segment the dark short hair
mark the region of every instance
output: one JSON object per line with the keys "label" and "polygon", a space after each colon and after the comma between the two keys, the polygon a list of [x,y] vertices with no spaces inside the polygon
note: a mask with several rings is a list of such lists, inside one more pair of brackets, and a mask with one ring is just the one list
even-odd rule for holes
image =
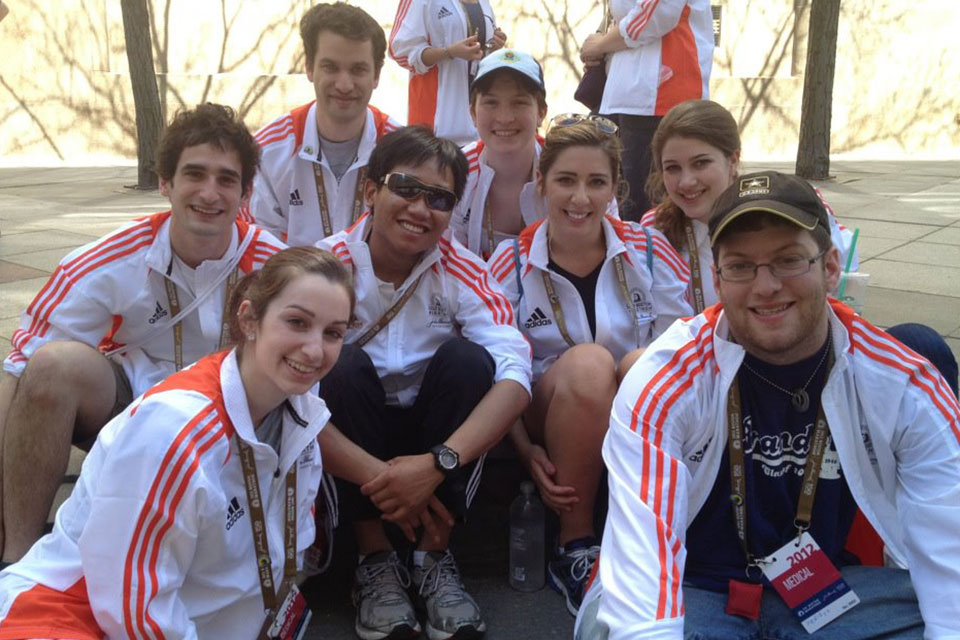
{"label": "dark short hair", "polygon": [[316,4],[302,16],[300,23],[300,33],[308,66],[313,64],[317,51],[317,41],[321,32],[328,31],[348,39],[359,41],[371,41],[375,74],[378,78],[385,60],[386,40],[383,28],[364,10],[343,2]]}
{"label": "dark short hair", "polygon": [[157,155],[157,173],[165,182],[173,180],[182,153],[185,148],[205,144],[209,144],[223,151],[236,151],[241,165],[241,182],[244,193],[248,193],[260,164],[260,148],[247,127],[231,107],[210,103],[198,105],[195,109],[183,109],[179,111],[163,133]]}
{"label": "dark short hair", "polygon": [[478,97],[489,92],[494,82],[498,77],[503,76],[513,79],[521,90],[534,97],[540,110],[546,111],[547,107],[545,90],[533,80],[522,73],[505,68],[491,71],[475,81],[469,91],[469,105],[474,105]]}
{"label": "dark short hair", "polygon": [[367,166],[368,178],[378,184],[398,165],[403,164],[418,166],[431,162],[436,162],[442,170],[449,168],[453,174],[455,195],[458,199],[462,197],[469,168],[468,161],[459,147],[449,139],[438,137],[426,127],[415,125],[400,128],[384,136],[379,142],[371,154]]}
{"label": "dark short hair", "polygon": [[804,231],[813,237],[819,252],[827,252],[833,245],[829,231],[819,224],[811,232],[784,218],[762,211],[750,211],[741,215],[731,222],[718,237],[712,247],[712,252],[714,263],[718,263],[720,248],[732,235],[743,232],[756,232],[764,229],[784,227]]}

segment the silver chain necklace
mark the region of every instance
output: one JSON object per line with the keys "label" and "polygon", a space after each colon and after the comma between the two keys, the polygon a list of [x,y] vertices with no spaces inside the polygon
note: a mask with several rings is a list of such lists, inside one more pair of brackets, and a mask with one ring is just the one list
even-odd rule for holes
{"label": "silver chain necklace", "polygon": [[799,413],[807,411],[810,405],[810,399],[806,389],[820,370],[831,348],[831,338],[828,333],[828,339],[826,347],[816,367],[802,387],[800,387],[792,391],[788,390],[768,379],[748,365],[744,359],[742,366],[759,379],[776,389],[790,396],[792,408]]}

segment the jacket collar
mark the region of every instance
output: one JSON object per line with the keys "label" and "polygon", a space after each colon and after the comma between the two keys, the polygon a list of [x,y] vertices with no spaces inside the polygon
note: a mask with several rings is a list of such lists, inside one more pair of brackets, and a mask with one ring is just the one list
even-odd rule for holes
{"label": "jacket collar", "polygon": [[[366,239],[373,221],[373,213],[367,213],[351,227],[347,231],[345,243],[355,265],[368,265],[372,274],[372,259],[369,246]],[[445,244],[449,246],[453,238],[453,233],[449,225],[441,236],[438,244],[427,250],[422,258],[414,267],[400,288],[405,290],[407,286],[418,278],[425,271],[442,262],[443,256],[441,245]]]}
{"label": "jacket collar", "polygon": [[[318,162],[321,147],[316,118],[316,101],[309,108],[304,125],[303,141],[297,152],[300,158],[312,162]],[[359,146],[357,152],[357,158],[354,164],[366,165],[369,156],[376,144],[377,135],[375,119],[371,110],[368,106],[365,111],[366,115],[363,130],[361,134]]]}
{"label": "jacket collar", "polygon": [[[149,268],[162,274],[167,274],[173,257],[173,252],[170,237],[170,227],[172,219],[171,214],[162,224],[147,252],[146,263]],[[214,260],[207,260],[200,264],[216,267],[228,261],[238,249],[239,241],[238,221],[231,228],[231,238],[227,249],[221,258]],[[248,233],[252,233],[254,229],[252,227],[248,229]]]}
{"label": "jacket collar", "polygon": [[[543,270],[547,270],[549,258],[547,229],[549,222],[545,219],[535,231],[529,253],[528,264]],[[605,261],[611,260],[619,254],[624,253],[626,260],[630,260],[626,245],[616,232],[615,227],[605,215],[601,223],[604,234],[606,249]]]}

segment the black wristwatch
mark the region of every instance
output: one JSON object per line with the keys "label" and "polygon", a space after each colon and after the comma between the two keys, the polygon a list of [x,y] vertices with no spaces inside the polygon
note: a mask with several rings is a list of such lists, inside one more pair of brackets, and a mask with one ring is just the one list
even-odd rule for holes
{"label": "black wristwatch", "polygon": [[436,468],[442,472],[446,477],[459,470],[460,466],[459,454],[453,449],[442,444],[438,444],[429,450],[434,455]]}

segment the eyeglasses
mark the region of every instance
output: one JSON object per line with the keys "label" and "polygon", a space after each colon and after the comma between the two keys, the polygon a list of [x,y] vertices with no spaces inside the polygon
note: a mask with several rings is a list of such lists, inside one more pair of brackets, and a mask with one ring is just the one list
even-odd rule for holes
{"label": "eyeglasses", "polygon": [[611,120],[603,116],[592,114],[586,114],[566,113],[555,116],[550,122],[547,128],[547,131],[555,127],[563,127],[572,126],[584,122],[591,122],[601,132],[610,135],[616,135],[618,132],[618,126]]}
{"label": "eyeglasses", "polygon": [[794,255],[779,257],[768,263],[738,262],[733,262],[717,268],[717,274],[723,281],[741,283],[753,281],[757,274],[759,267],[766,266],[774,277],[783,279],[801,276],[809,272],[813,264],[825,255],[826,251],[822,251],[812,258]]}
{"label": "eyeglasses", "polygon": [[444,212],[452,211],[458,200],[457,196],[449,190],[425,184],[416,178],[403,173],[395,172],[387,174],[379,183],[385,185],[393,193],[400,197],[410,201],[416,200],[420,195],[424,197],[426,204],[429,208]]}

